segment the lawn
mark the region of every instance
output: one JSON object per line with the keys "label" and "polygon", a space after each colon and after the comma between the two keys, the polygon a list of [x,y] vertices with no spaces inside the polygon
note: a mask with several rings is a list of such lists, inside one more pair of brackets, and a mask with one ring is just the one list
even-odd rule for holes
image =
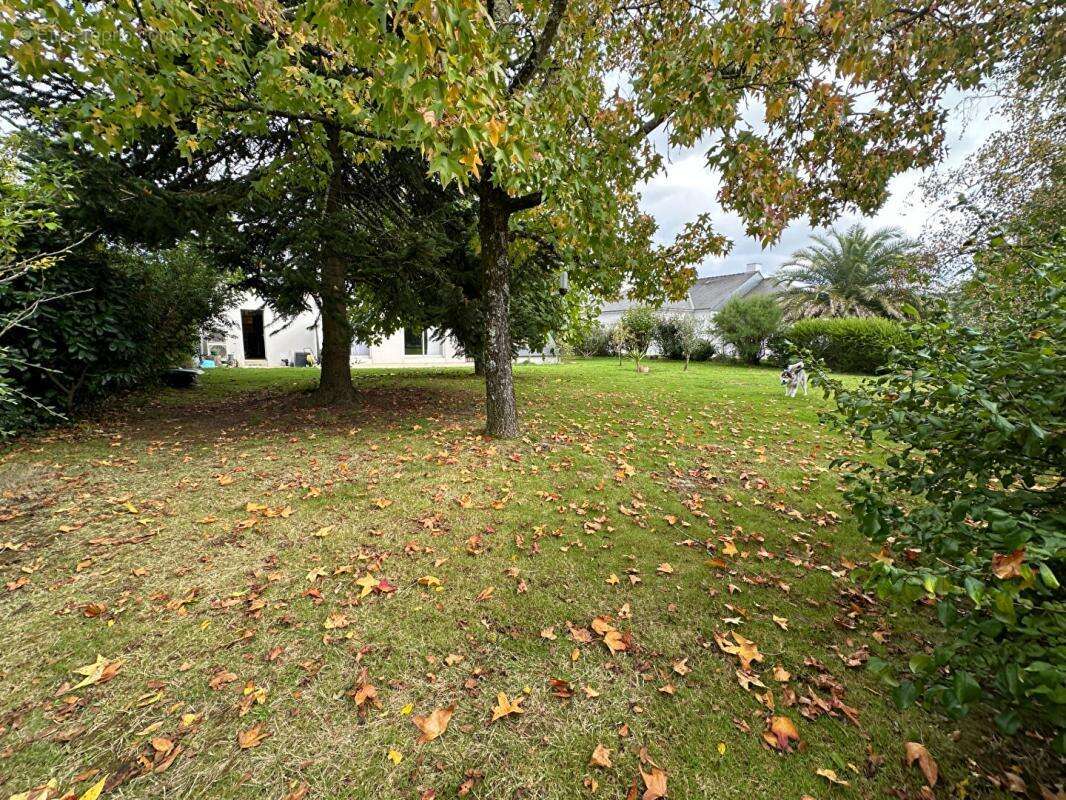
{"label": "lawn", "polygon": [[923,742],[940,764],[940,796],[983,796],[993,790],[977,773],[991,768],[982,721],[950,722],[917,709],[901,714],[862,666],[870,655],[897,660],[927,629],[914,615],[863,594],[854,574],[872,553],[847,518],[829,462],[846,444],[816,421],[821,398],[785,398],[772,370],[655,363],[645,376],[606,360],[517,370],[524,439],[501,443],[481,438],[481,385],[467,370],[356,372],[360,403],[341,412],[310,407],[303,393],[317,378],[312,370],[220,370],[206,374],[200,389],[146,393],[81,424],[21,441],[0,462],[0,798],[46,783],[80,794],[105,779],[104,798],[622,798],[666,780],[670,798],[920,797],[922,773],[904,763],[904,742]]}

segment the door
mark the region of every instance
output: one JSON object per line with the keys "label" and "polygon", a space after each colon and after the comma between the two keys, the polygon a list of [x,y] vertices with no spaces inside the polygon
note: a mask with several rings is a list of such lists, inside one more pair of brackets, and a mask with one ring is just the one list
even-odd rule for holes
{"label": "door", "polygon": [[263,309],[257,310],[241,310],[241,316],[244,356],[245,360],[264,360],[266,356],[264,330],[264,322]]}

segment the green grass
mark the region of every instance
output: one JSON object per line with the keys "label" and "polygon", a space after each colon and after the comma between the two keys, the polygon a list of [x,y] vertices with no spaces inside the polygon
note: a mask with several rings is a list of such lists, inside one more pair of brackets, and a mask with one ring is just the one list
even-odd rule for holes
{"label": "green grass", "polygon": [[[986,732],[978,722],[952,723],[917,709],[901,715],[862,669],[847,668],[842,657],[861,649],[895,660],[926,632],[922,621],[891,605],[853,605],[854,567],[872,551],[847,520],[829,464],[845,443],[817,424],[818,397],[786,399],[772,370],[656,363],[646,376],[608,360],[517,370],[523,440],[503,443],[483,439],[479,380],[461,371],[358,371],[359,404],[341,411],[311,407],[303,394],[317,379],[312,370],[220,370],[206,374],[200,389],[139,395],[81,425],[21,441],[0,462],[0,580],[16,589],[0,589],[0,797],[53,780],[79,793],[108,775],[106,797],[277,798],[306,783],[309,798],[414,798],[431,789],[448,798],[472,778],[471,798],[622,798],[638,774],[640,748],[665,770],[673,798],[876,797],[895,787],[917,795],[922,776],[902,763],[904,741],[923,741],[941,764],[941,785],[964,784],[971,798],[991,790],[969,772]],[[714,635],[733,629],[755,642],[765,659],[753,666],[802,737],[797,752],[777,753],[763,742],[767,701],[738,685],[736,657],[720,651]],[[611,615],[634,647],[613,656],[601,642],[573,642],[567,627],[586,628],[597,615]],[[860,720],[801,714],[811,690],[828,699],[830,679]],[[73,692],[63,686],[98,655],[123,663],[114,679]],[[446,733],[421,745],[411,718],[451,704],[456,712]],[[160,735],[182,749],[162,772],[136,762]],[[488,724],[497,693],[523,694],[526,713]],[[349,695],[364,668],[381,704],[362,715]],[[270,735],[257,748],[239,749],[236,736],[259,722]],[[396,589],[362,598],[356,581],[369,572]],[[597,743],[612,749],[612,769],[588,766]],[[246,685],[266,693],[243,717],[238,706]],[[564,701],[551,694],[550,677],[572,682],[574,697]],[[833,768],[851,787],[832,787],[815,771]],[[249,502],[292,512],[272,517],[246,508]],[[212,690],[211,677],[227,669],[238,679]],[[868,747],[885,759],[879,770],[867,772]],[[778,664],[793,676],[786,684],[771,679]],[[692,672],[679,676],[671,666],[684,659]],[[337,613],[348,627],[323,627]],[[724,555],[727,538],[741,551]],[[87,617],[91,602],[107,609]]]}

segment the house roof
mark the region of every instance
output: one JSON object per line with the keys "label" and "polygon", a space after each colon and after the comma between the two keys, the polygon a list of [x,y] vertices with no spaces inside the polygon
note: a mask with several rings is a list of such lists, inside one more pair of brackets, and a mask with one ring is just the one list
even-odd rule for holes
{"label": "house roof", "polygon": [[[744,296],[750,294],[763,294],[773,292],[775,288],[775,283],[757,270],[697,279],[691,287],[685,300],[663,304],[659,310],[670,312],[714,311],[718,309],[734,296]],[[601,306],[600,313],[605,314],[623,312],[637,303],[626,299],[605,303]]]}

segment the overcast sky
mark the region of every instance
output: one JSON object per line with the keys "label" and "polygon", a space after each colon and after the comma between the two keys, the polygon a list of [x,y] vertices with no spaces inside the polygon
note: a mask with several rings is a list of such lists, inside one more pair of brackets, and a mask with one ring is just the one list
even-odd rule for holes
{"label": "overcast sky", "polygon": [[[744,235],[743,226],[736,214],[723,212],[716,202],[718,179],[705,166],[703,148],[672,153],[665,172],[647,185],[643,193],[642,208],[656,218],[659,225],[659,238],[663,243],[671,241],[680,227],[704,210],[713,211],[716,229],[734,241],[733,249],[727,256],[708,260],[698,269],[701,276],[741,272],[749,261],[760,263],[764,273],[772,272],[788,259],[793,251],[806,245],[813,230],[807,220],[801,220],[788,227],[777,244],[764,250],[759,242]],[[910,235],[917,236],[934,209],[923,198],[919,183],[925,173],[913,170],[896,177],[890,184],[890,196],[883,208],[873,218],[864,218],[857,214],[843,217],[836,223],[838,228],[860,221],[869,226],[898,226]],[[946,105],[950,110],[946,141],[948,150],[945,163],[949,166],[960,164],[1000,123],[987,100],[964,100],[956,95]]]}

